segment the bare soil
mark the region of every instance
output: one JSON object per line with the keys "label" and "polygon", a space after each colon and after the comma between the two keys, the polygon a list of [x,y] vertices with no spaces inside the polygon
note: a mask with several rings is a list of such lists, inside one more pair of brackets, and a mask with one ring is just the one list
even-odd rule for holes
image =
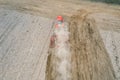
{"label": "bare soil", "polygon": [[76,13],[76,14],[71,17],[71,20],[69,24],[69,29],[71,34],[70,35],[70,40],[72,56],[72,71],[73,79],[71,80],[114,80],[116,79],[112,64],[109,56],[106,50],[103,42],[98,29],[96,26],[96,23],[93,17],[89,17],[89,15],[90,13],[84,10],[81,10]]}
{"label": "bare soil", "polygon": [[[57,15],[62,15],[65,19],[66,22],[68,22],[72,23],[70,26],[71,38],[70,40],[72,48],[72,52],[75,53],[81,53],[79,54],[74,54],[79,56],[76,58],[73,53],[73,56],[73,62],[77,59],[79,60],[75,61],[81,64],[75,67],[81,67],[75,69],[79,71],[79,72],[77,74],[75,70],[74,77],[76,79],[80,76],[82,75],[81,79],[87,78],[88,80],[91,78],[90,75],[94,75],[93,80],[95,80],[95,75],[100,77],[96,80],[104,79],[102,80],[112,80],[115,78],[113,73],[115,70],[115,75],[117,79],[118,80],[120,80],[120,6],[118,5],[114,5],[101,3],[97,3],[88,1],[74,0],[0,0],[0,80],[44,80],[45,78],[46,62],[48,54],[49,40],[50,36],[52,33],[52,27],[51,27],[54,20]],[[77,16],[78,18],[73,17],[73,19],[70,18],[75,14],[79,15]],[[77,23],[78,24],[73,24],[72,21]],[[87,74],[86,71],[90,71],[89,70],[91,71]],[[100,73],[96,74],[98,73],[95,71],[100,71]],[[105,75],[99,74],[101,73],[106,74]],[[84,16],[88,16],[85,19]],[[91,68],[87,67],[91,65]],[[87,58],[85,59],[83,61],[83,58]],[[77,44],[76,43],[81,43],[79,44],[81,45]],[[111,67],[111,63],[112,61],[112,65]],[[80,71],[84,71],[82,73]],[[90,73],[92,71],[94,73]],[[89,75],[85,77],[85,75]],[[86,23],[90,23],[89,27],[89,24]],[[83,73],[84,73],[84,75],[81,74]],[[83,10],[82,12],[80,11]],[[88,12],[83,12],[86,11]],[[84,27],[81,26],[83,25]],[[82,54],[85,53],[87,54]],[[91,54],[94,53],[93,55]],[[104,73],[103,72],[105,69]]]}

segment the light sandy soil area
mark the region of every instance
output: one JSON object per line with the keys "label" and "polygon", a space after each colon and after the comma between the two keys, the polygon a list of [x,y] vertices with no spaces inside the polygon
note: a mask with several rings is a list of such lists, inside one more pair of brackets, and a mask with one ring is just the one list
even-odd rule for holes
{"label": "light sandy soil area", "polygon": [[89,15],[93,17],[99,30],[104,43],[109,54],[115,71],[116,72],[117,80],[120,80],[120,6],[118,5],[114,5],[98,3],[94,3],[76,0],[0,0],[0,80],[44,80],[45,76],[45,69],[46,61],[50,35],[51,35],[52,30],[52,26],[54,18],[58,15],[63,15],[66,21],[69,21],[69,17],[77,11],[77,10],[84,9],[88,10],[90,13]]}
{"label": "light sandy soil area", "polygon": [[93,14],[96,21],[96,23],[100,32],[102,38],[108,53],[109,53],[109,55],[111,59],[113,66],[114,69],[117,77],[118,79],[119,80],[120,80],[120,17],[118,16],[107,13],[95,13],[97,14]]}
{"label": "light sandy soil area", "polygon": [[0,80],[31,80],[29,79],[36,80],[44,80],[44,74],[45,70],[44,68],[46,60],[47,55],[48,45],[49,38],[51,31],[52,20],[38,16],[32,16],[34,15],[20,13],[13,10],[8,10],[0,9]]}

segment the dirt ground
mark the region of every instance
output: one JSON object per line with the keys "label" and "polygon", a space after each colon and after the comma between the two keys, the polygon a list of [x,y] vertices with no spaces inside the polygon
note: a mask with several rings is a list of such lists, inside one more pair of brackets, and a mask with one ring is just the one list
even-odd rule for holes
{"label": "dirt ground", "polygon": [[48,48],[49,43],[49,39],[51,32],[51,28],[53,21],[57,15],[62,15],[65,19],[66,22],[69,21],[70,16],[71,16],[79,10],[84,9],[88,11],[90,16],[94,18],[96,22],[96,25],[99,31],[103,41],[106,49],[111,59],[117,80],[120,80],[120,6],[118,5],[105,4],[86,1],[74,0],[0,0],[0,80],[26,80],[30,79],[31,80],[44,80],[45,76],[45,70],[47,55]]}
{"label": "dirt ground", "polygon": [[112,66],[110,58],[106,50],[103,42],[97,27],[96,24],[96,20],[95,22],[94,18],[89,16],[89,12],[88,12],[85,10],[81,10],[79,11],[71,17],[71,21],[69,23],[69,30],[71,34],[70,35],[71,52],[72,66],[72,71],[73,79],[71,80],[115,80],[116,78],[114,73],[113,66]]}

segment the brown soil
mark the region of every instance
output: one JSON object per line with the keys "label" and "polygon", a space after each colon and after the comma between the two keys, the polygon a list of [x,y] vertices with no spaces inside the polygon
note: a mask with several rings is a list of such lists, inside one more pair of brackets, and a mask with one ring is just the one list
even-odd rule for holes
{"label": "brown soil", "polygon": [[[71,19],[69,23],[70,31],[70,38],[72,57],[72,65],[74,65],[72,69],[73,74],[73,79],[90,80],[114,80],[114,74],[108,54],[108,52],[111,57],[112,63],[114,67],[118,80],[120,79],[120,65],[119,67],[120,61],[120,25],[120,6],[118,5],[114,5],[99,3],[89,2],[85,2],[82,0],[0,0],[0,35],[2,35],[1,39],[0,40],[0,59],[2,59],[2,63],[0,63],[0,80],[44,80],[45,76],[46,63],[49,39],[49,35],[51,35],[51,28],[52,22],[57,15],[61,15],[64,17],[65,21],[69,21],[69,18]],[[57,74],[51,71],[54,66],[51,61],[56,61],[56,59],[52,53],[54,53],[54,48],[50,48],[49,51],[48,61],[47,66],[47,75],[48,80],[55,80],[53,79],[56,75]],[[79,11],[76,13],[74,12],[81,9],[85,9],[85,10]],[[102,35],[103,37],[104,45],[101,38],[101,37]],[[99,32],[99,31],[102,32],[100,37]],[[88,10],[92,12],[90,12],[84,11]],[[105,47],[106,46],[107,51],[106,53]],[[98,31],[97,28],[100,30]]]}
{"label": "brown soil", "polygon": [[72,16],[69,24],[70,36],[70,40],[72,56],[72,71],[73,79],[71,80],[115,80],[115,77],[112,65],[109,57],[102,40],[98,30],[96,26],[95,20],[87,15],[90,14],[90,13],[84,10],[81,10],[76,13],[76,14]]}
{"label": "brown soil", "polygon": [[[69,24],[70,37],[71,55],[71,63],[72,67],[70,73],[72,73],[71,75],[71,79],[68,80],[115,80],[115,76],[114,71],[112,66],[111,61],[107,52],[105,48],[104,44],[97,28],[96,25],[94,18],[88,16],[89,13],[90,15],[90,12],[88,12],[85,10],[80,10],[71,17]],[[50,48],[49,50],[49,54],[47,62],[46,75],[46,80],[56,80],[56,76],[59,76],[59,73],[56,72],[54,68],[58,68],[56,67],[56,63],[59,63],[58,57],[54,56],[55,50],[54,48]]]}
{"label": "brown soil", "polygon": [[44,80],[55,80],[56,76],[57,75],[58,75],[55,70],[54,72],[53,69],[54,68],[57,66],[52,63],[57,60],[55,56],[52,54],[56,53],[54,51],[56,50],[52,49],[49,49],[49,54],[47,60],[46,73],[46,78],[45,76],[46,79]]}

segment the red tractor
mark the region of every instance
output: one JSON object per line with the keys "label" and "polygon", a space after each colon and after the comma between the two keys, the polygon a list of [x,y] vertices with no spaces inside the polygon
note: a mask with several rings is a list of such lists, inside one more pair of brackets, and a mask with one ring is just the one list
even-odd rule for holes
{"label": "red tractor", "polygon": [[[60,28],[60,27],[64,27],[63,17],[61,16],[57,16],[56,21],[54,27],[55,27],[54,30],[56,30]],[[50,39],[50,48],[54,48],[55,46],[55,40],[57,36],[55,33],[53,33]]]}

